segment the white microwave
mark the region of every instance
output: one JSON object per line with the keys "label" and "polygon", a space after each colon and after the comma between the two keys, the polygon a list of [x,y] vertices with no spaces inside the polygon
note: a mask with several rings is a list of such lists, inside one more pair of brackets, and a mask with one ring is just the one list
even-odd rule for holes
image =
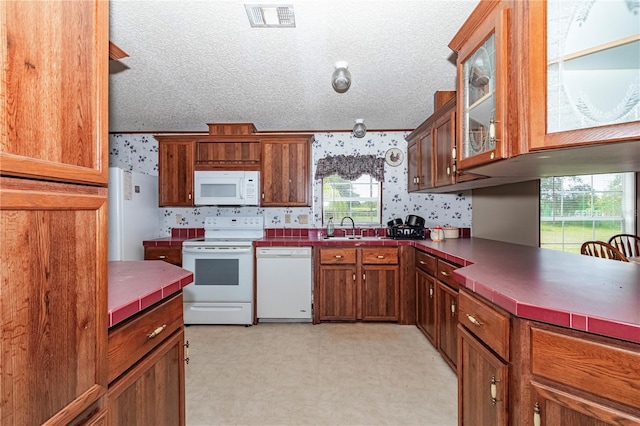
{"label": "white microwave", "polygon": [[260,202],[260,175],[258,171],[195,171],[194,178],[194,183],[195,205],[211,205],[258,206]]}

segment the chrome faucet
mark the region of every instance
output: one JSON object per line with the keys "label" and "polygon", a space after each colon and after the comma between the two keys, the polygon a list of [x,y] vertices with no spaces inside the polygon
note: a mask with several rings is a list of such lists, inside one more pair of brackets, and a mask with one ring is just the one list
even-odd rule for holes
{"label": "chrome faucet", "polygon": [[344,226],[343,225],[345,219],[349,219],[352,223],[352,235],[355,236],[355,223],[354,221],[351,217],[347,216],[346,216],[341,219],[340,226]]}

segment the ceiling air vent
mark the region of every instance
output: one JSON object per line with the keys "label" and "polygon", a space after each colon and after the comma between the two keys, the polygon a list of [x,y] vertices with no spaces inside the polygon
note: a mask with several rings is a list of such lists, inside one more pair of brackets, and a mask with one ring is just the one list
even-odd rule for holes
{"label": "ceiling air vent", "polygon": [[251,27],[275,27],[295,27],[295,19],[293,5],[251,4],[245,4],[245,8],[251,25]]}

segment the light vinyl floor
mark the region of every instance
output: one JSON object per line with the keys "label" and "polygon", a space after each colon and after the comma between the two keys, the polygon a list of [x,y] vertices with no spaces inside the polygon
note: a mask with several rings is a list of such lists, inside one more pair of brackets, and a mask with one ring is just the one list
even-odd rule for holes
{"label": "light vinyl floor", "polygon": [[186,327],[186,338],[190,343],[189,351],[190,361],[186,366],[186,418],[188,426],[223,425],[414,425],[457,426],[457,380],[455,374],[416,327],[382,323],[325,323],[317,325],[284,323],[262,323],[255,326],[209,326],[195,325]]}

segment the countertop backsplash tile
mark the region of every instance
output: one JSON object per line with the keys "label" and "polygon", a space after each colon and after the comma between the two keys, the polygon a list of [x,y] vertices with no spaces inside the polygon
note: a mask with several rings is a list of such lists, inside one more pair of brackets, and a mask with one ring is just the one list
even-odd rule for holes
{"label": "countertop backsplash tile", "polygon": [[[410,132],[380,132],[370,131],[361,139],[356,138],[349,132],[336,132],[316,133],[312,149],[312,176],[314,176],[318,159],[331,155],[374,155],[383,157],[388,149],[395,147],[403,151],[403,162],[395,168],[385,163],[385,181],[383,185],[383,201],[382,226],[394,218],[403,218],[410,214],[414,214],[424,217],[427,227],[438,225],[471,228],[472,207],[471,190],[453,194],[411,194],[407,192],[407,143],[405,138]],[[266,228],[297,228],[322,227],[321,194],[321,180],[313,180],[312,206],[307,208],[217,207],[173,208],[159,208],[158,213],[161,218],[162,233],[169,236],[172,228],[194,228],[203,227],[205,216],[264,215]],[[110,134],[109,143],[109,165],[154,176],[158,176],[158,143],[152,134]],[[300,223],[300,218],[306,216],[309,223]],[[291,223],[285,223],[285,215],[290,215]]]}

